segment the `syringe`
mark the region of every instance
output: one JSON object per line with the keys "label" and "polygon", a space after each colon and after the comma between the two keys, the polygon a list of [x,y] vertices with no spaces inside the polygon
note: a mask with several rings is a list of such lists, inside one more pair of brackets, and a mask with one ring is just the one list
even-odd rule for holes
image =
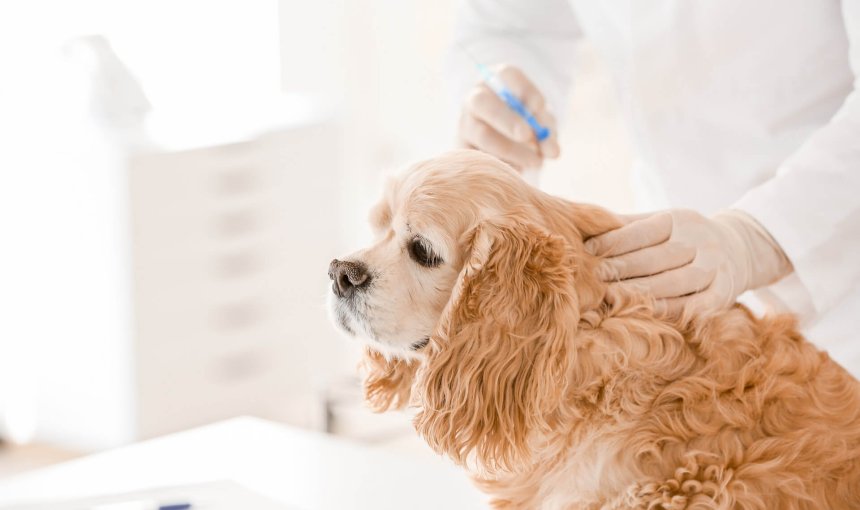
{"label": "syringe", "polygon": [[458,44],[461,50],[474,62],[484,81],[491,90],[515,112],[527,122],[532,129],[538,142],[546,140],[551,134],[549,128],[541,125],[530,111],[525,106],[510,90],[498,76],[494,73],[485,65],[477,61],[463,46]]}

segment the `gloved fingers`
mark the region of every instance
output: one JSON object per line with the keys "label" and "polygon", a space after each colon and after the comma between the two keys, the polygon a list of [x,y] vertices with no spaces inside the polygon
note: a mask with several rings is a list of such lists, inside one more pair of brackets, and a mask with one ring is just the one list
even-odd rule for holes
{"label": "gloved fingers", "polygon": [[635,220],[619,228],[591,238],[585,242],[585,249],[596,256],[612,257],[660,244],[668,240],[672,233],[673,221],[670,213],[665,212],[651,215],[641,219]]}
{"label": "gloved fingers", "polygon": [[[537,121],[550,130],[550,137],[539,144],[538,150],[542,157],[556,158],[561,154],[557,134],[557,125],[554,116],[548,112],[545,98],[535,84],[527,77],[523,71],[514,66],[504,64],[493,68],[496,74],[513,94],[519,99],[530,113],[535,117]],[[523,136],[536,143],[534,132],[525,120],[512,112],[528,129]]]}
{"label": "gloved fingers", "polygon": [[550,136],[540,143],[540,152],[545,158],[554,159],[560,157],[560,148],[558,140],[558,136],[557,123],[555,117],[545,109],[538,112],[533,112],[538,122],[550,130]]}
{"label": "gloved fingers", "polygon": [[521,143],[528,143],[533,137],[532,129],[526,121],[512,110],[484,83],[475,88],[466,100],[465,110],[488,125],[496,131],[513,141]]}
{"label": "gloved fingers", "polygon": [[682,267],[650,276],[629,279],[609,285],[623,285],[634,288],[647,293],[657,299],[677,297],[693,294],[708,288],[716,276],[716,271],[703,268],[693,264],[689,264]]}
{"label": "gloved fingers", "polygon": [[656,214],[670,214],[666,212],[661,213],[659,212],[645,212],[647,213],[623,214],[616,215],[621,219],[625,225],[633,222],[653,216]]}
{"label": "gloved fingers", "polygon": [[531,113],[535,115],[546,108],[546,104],[544,96],[531,80],[518,68],[507,64],[503,64],[492,69],[494,72],[514,95],[522,102]]}
{"label": "gloved fingers", "polygon": [[[620,221],[622,226],[626,225],[635,221],[647,218],[656,214],[653,211],[648,213],[628,214],[615,214],[615,217]],[[607,230],[596,234],[594,234],[592,238],[602,235],[610,231],[611,230]],[[586,240],[586,249],[593,249],[593,245],[587,242],[590,238]],[[596,253],[591,252],[591,253],[596,255]]]}
{"label": "gloved fingers", "polygon": [[478,85],[465,103],[460,122],[460,140],[465,146],[479,149],[491,154],[509,163],[519,170],[537,168],[541,166],[544,156],[555,157],[559,153],[557,138],[551,138],[555,132],[555,120],[546,110],[544,96],[519,68],[507,65],[495,67],[495,72],[512,94],[518,97],[528,110],[552,130],[550,139],[539,145],[529,124],[512,110],[485,84]]}
{"label": "gloved fingers", "polygon": [[715,288],[710,288],[705,291],[685,296],[660,299],[655,301],[655,312],[661,313],[677,317],[684,315],[691,317],[700,315],[709,311],[722,309],[731,303],[731,300],[725,296]]}
{"label": "gloved fingers", "polygon": [[683,296],[681,297],[665,298],[656,300],[654,303],[654,310],[657,315],[665,315],[675,317],[679,317],[683,314],[685,307],[691,296]]}
{"label": "gloved fingers", "polygon": [[493,155],[512,165],[519,170],[530,168],[539,168],[543,162],[534,149],[528,145],[515,142],[501,134],[484,122],[466,113],[461,120],[461,137],[468,146],[478,149]]}
{"label": "gloved fingers", "polygon": [[695,247],[669,241],[657,245],[630,252],[622,255],[603,259],[598,269],[598,273],[603,281],[614,281],[654,275],[670,270],[678,268],[690,263],[695,259],[697,251]]}

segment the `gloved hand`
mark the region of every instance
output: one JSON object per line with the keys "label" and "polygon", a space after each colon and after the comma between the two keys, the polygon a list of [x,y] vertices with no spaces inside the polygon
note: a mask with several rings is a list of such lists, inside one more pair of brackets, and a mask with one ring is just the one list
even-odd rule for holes
{"label": "gloved hand", "polygon": [[676,209],[658,213],[627,217],[628,223],[617,229],[586,240],[586,249],[593,254],[605,257],[600,266],[601,277],[612,285],[635,286],[647,291],[657,299],[657,308],[672,313],[698,313],[730,306],[742,292],[773,283],[794,270],[790,262],[777,244],[757,221],[741,211],[727,210],[709,218],[691,210]]}
{"label": "gloved hand", "polygon": [[468,96],[463,107],[459,125],[459,141],[466,147],[482,150],[510,164],[519,171],[540,168],[544,158],[555,158],[559,156],[560,151],[557,139],[556,120],[547,110],[543,96],[529,79],[518,68],[511,66],[500,66],[492,70],[523,103],[539,122],[550,129],[550,137],[539,144],[532,130],[527,122],[513,111],[484,83],[477,85]]}

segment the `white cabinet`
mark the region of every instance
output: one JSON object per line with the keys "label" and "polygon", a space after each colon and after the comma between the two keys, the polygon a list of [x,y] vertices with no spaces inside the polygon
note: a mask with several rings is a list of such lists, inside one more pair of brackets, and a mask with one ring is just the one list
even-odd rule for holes
{"label": "white cabinet", "polygon": [[[105,169],[66,180],[83,184],[91,198],[72,198],[53,219],[52,231],[39,233],[44,237],[62,234],[68,251],[53,253],[48,259],[34,251],[33,273],[56,276],[45,288],[58,290],[63,298],[48,295],[41,312],[45,325],[23,326],[10,342],[31,346],[25,361],[40,366],[34,377],[36,439],[90,451],[234,416],[248,414],[304,426],[316,426],[323,416],[320,393],[332,374],[354,373],[354,352],[328,322],[325,305],[328,263],[342,245],[338,184],[341,177],[341,130],[333,118],[305,116],[289,122],[271,122],[229,135],[169,143],[109,163]],[[172,123],[173,133],[182,134],[183,125]]]}
{"label": "white cabinet", "polygon": [[338,131],[332,124],[319,124],[273,132],[248,141],[187,151],[136,156],[129,166],[132,218],[132,253],[134,284],[134,349],[139,435],[146,437],[239,414],[251,414],[305,425],[315,418],[314,393],[345,352],[325,315],[326,266],[338,243],[338,212],[334,189],[338,176]]}

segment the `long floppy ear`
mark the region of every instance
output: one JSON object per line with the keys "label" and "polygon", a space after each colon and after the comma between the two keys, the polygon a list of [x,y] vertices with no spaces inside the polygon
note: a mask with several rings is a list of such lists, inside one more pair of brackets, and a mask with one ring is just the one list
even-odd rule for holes
{"label": "long floppy ear", "polygon": [[409,402],[414,378],[418,365],[418,361],[408,361],[397,359],[388,359],[381,354],[369,348],[365,348],[362,364],[364,375],[364,393],[366,402],[374,412],[382,412],[392,409],[399,409],[405,407]]}
{"label": "long floppy ear", "polygon": [[466,262],[439,326],[427,347],[427,361],[419,370],[416,391],[420,410],[415,419],[416,429],[437,452],[446,454],[461,465],[472,454],[485,469],[513,469],[528,458],[530,433],[551,430],[560,418],[561,405],[573,356],[572,336],[579,320],[573,283],[574,265],[572,253],[562,238],[550,235],[531,225],[482,223],[474,230],[470,259]]}

